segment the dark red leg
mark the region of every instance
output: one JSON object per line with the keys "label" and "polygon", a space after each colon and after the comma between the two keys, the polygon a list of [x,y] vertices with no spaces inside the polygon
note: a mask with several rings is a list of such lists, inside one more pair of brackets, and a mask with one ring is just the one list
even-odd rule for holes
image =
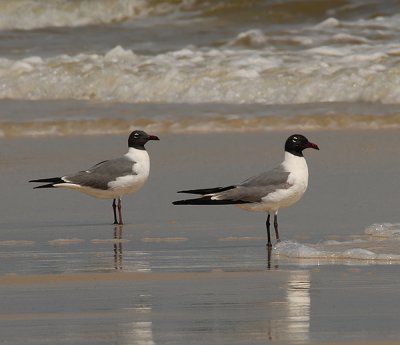
{"label": "dark red leg", "polygon": [[121,200],[122,199],[118,198],[118,204],[117,208],[118,206],[119,221],[119,225],[123,225],[122,216],[121,207],[122,209]]}
{"label": "dark red leg", "polygon": [[267,236],[267,247],[270,248],[272,247],[270,231],[270,215],[269,212],[267,218],[266,222]]}
{"label": "dark red leg", "polygon": [[113,199],[112,207],[113,207],[114,223],[114,224],[118,224],[116,212],[116,199]]}
{"label": "dark red leg", "polygon": [[277,242],[280,242],[279,234],[278,229],[277,212],[276,214],[275,212],[274,217],[274,226],[276,238]]}

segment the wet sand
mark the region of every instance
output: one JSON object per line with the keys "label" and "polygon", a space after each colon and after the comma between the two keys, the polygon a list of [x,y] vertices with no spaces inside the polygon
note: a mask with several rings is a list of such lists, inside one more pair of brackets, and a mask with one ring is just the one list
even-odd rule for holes
{"label": "wet sand", "polygon": [[[388,344],[400,338],[397,319],[398,312],[399,266],[349,262],[321,265],[316,261],[297,261],[274,256],[268,261],[265,249],[264,215],[244,212],[233,207],[175,207],[170,202],[180,197],[175,191],[181,189],[213,186],[238,182],[281,162],[283,142],[289,133],[244,133],[201,135],[173,135],[156,133],[161,137],[160,143],[149,143],[148,148],[152,161],[151,176],[146,186],[138,193],[123,200],[125,226],[121,228],[112,226],[111,202],[93,199],[73,191],[57,190],[32,190],[28,180],[71,172],[88,167],[97,162],[121,154],[126,149],[126,138],[122,136],[87,136],[1,139],[1,168],[3,197],[1,202],[0,271],[0,328],[1,340],[8,344],[38,344],[46,343],[69,344],[202,344],[206,342],[222,344],[293,344],[316,343]],[[399,170],[398,145],[399,131],[310,132],[305,134],[320,146],[321,151],[306,152],[310,173],[309,190],[299,203],[279,214],[282,239],[315,243],[331,239],[346,239],[362,234],[365,227],[376,222],[398,222],[398,192],[395,188]]]}

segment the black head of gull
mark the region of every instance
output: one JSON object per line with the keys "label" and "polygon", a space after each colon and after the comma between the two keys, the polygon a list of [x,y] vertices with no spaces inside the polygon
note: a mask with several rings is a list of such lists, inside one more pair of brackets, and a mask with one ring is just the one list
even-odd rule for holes
{"label": "black head of gull", "polygon": [[148,141],[153,140],[158,140],[160,139],[156,136],[147,134],[147,133],[141,130],[134,130],[130,135],[128,141],[128,146],[137,149],[141,150],[145,150],[144,146]]}
{"label": "black head of gull", "polygon": [[311,142],[309,142],[307,138],[304,136],[300,134],[294,134],[289,137],[286,141],[285,146],[285,151],[290,153],[296,156],[303,157],[303,155],[302,151],[307,148],[312,148],[318,150],[319,150],[319,147],[315,144]]}

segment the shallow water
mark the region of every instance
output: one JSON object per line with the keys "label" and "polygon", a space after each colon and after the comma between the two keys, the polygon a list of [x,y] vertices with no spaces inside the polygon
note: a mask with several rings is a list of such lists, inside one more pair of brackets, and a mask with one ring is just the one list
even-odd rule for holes
{"label": "shallow water", "polygon": [[337,342],[349,342],[363,340],[396,340],[399,336],[397,318],[399,281],[396,268],[388,266],[376,270],[372,267],[352,268],[336,266],[330,268],[229,273],[218,271],[193,275],[186,273],[131,275],[127,273],[99,275],[90,277],[69,275],[43,279],[18,280],[14,277],[0,279],[1,304],[0,314],[2,338],[10,344],[36,344],[55,341],[60,344],[106,344],[113,342],[120,344],[202,344],[206,341],[227,344],[295,344]]}
{"label": "shallow water", "polygon": [[[282,242],[275,247],[269,260],[265,245],[264,215],[245,212],[233,207],[175,207],[170,202],[178,197],[176,190],[188,187],[201,187],[239,181],[279,162],[282,158],[283,133],[243,133],[198,135],[188,134],[160,135],[161,141],[147,146],[153,163],[149,183],[135,195],[123,199],[123,213],[126,225],[121,229],[110,224],[112,219],[111,203],[66,190],[32,190],[28,179],[81,169],[107,157],[117,156],[126,144],[125,136],[77,136],[34,138],[15,137],[0,139],[2,179],[9,182],[1,187],[8,198],[2,205],[0,253],[1,336],[10,344],[39,344],[56,341],[61,344],[98,344],[114,342],[121,344],[201,344],[206,341],[224,344],[302,344],[312,342],[388,341],[400,338],[397,321],[398,261],[384,258],[339,257],[342,251],[360,248],[376,253],[378,244],[383,255],[399,254],[397,243],[396,207],[397,193],[390,182],[398,173],[398,162],[391,160],[396,151],[397,131],[351,131],[347,132],[310,132],[306,135],[320,146],[321,151],[306,153],[310,171],[310,188],[299,203],[279,214]],[[350,185],[352,192],[343,204],[343,193]],[[289,244],[298,249],[296,255],[284,248]],[[389,223],[364,229],[382,219]],[[377,175],[385,182],[375,188]],[[386,208],[379,207],[381,200],[389,201]],[[319,255],[310,257],[318,249]]]}
{"label": "shallow water", "polygon": [[[246,133],[226,134],[206,135],[161,134],[161,142],[148,143],[152,164],[151,176],[145,187],[136,194],[123,200],[125,224],[122,234],[110,224],[112,218],[111,201],[93,199],[74,191],[58,190],[32,190],[28,180],[43,177],[43,172],[50,176],[84,169],[107,157],[114,157],[125,151],[126,139],[121,136],[74,136],[28,139],[24,138],[2,139],[2,175],[9,181],[2,189],[9,196],[3,205],[1,248],[3,259],[10,263],[2,267],[3,273],[38,273],[55,272],[98,271],[113,268],[114,242],[124,250],[125,269],[134,270],[138,261],[138,269],[151,270],[207,270],[218,268],[238,270],[245,268],[266,269],[265,250],[265,214],[245,212],[234,207],[174,207],[171,202],[181,197],[176,190],[236,183],[276,165],[282,160],[283,133]],[[319,145],[322,150],[306,152],[310,173],[309,188],[302,200],[291,208],[280,210],[279,217],[282,241],[274,251],[281,254],[272,258],[282,266],[300,259],[325,259],[342,264],[347,260],[396,263],[400,254],[398,247],[398,228],[395,209],[397,194],[391,183],[398,175],[399,165],[391,159],[396,153],[397,131],[385,131],[383,136],[378,132],[360,131],[356,132],[308,132],[307,136]],[[56,267],[63,262],[62,255],[75,254],[61,267]],[[31,264],[23,268],[25,259]],[[387,183],[376,184],[378,179]],[[387,206],[381,207],[383,199]],[[92,268],[90,261],[97,263]]]}
{"label": "shallow water", "polygon": [[137,128],[158,133],[196,133],[267,132],[323,130],[371,130],[398,129],[400,125],[400,117],[397,105],[388,105],[364,103],[320,103],[285,105],[271,105],[249,104],[238,105],[205,103],[201,104],[117,103],[96,103],[84,101],[21,101],[5,100],[0,102],[2,114],[0,121],[0,137],[37,137],[114,134],[127,135],[128,132]]}

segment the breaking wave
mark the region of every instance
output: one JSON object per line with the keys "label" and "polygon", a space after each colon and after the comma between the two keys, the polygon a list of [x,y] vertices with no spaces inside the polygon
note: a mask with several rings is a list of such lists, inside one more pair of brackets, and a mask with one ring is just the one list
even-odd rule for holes
{"label": "breaking wave", "polygon": [[316,20],[332,15],[339,17],[351,17],[358,18],[363,17],[374,18],[380,16],[389,16],[398,12],[398,2],[389,0],[382,2],[367,1],[363,2],[348,0],[323,1],[316,3],[308,0],[286,1],[254,1],[250,2],[246,0],[229,1],[223,0],[203,1],[199,0],[108,0],[96,1],[76,0],[72,1],[66,0],[37,1],[31,0],[1,0],[0,5],[0,30],[27,30],[50,27],[76,27],[86,25],[96,25],[122,22],[148,16],[166,15],[168,14],[203,18],[216,17],[226,21],[234,22],[242,20],[256,23],[298,23],[303,21]]}
{"label": "breaking wave", "polygon": [[173,4],[156,4],[152,5],[151,2],[144,0],[130,0],[72,1],[59,0],[45,1],[19,0],[4,0],[0,2],[0,30],[11,30],[16,29],[23,30],[27,30],[50,27],[75,27],[87,25],[93,25],[106,24],[125,21],[129,19],[170,12],[174,9]]}
{"label": "breaking wave", "polygon": [[[139,102],[192,103],[215,102],[237,104],[243,103],[286,104],[328,102],[379,102],[387,104],[400,103],[400,89],[397,84],[400,77],[400,65],[391,64],[388,53],[382,52],[373,54],[369,52],[352,54],[339,48],[335,51],[340,55],[334,55],[331,48],[311,49],[302,53],[302,56],[293,56],[294,61],[290,63],[276,56],[270,56],[265,52],[253,52],[224,49],[203,50],[186,48],[181,50],[152,56],[138,55],[131,51],[118,46],[104,55],[94,54],[81,54],[74,56],[63,55],[50,58],[32,57],[16,60],[4,58],[0,59],[0,99],[24,99],[28,100],[53,99],[95,100],[102,102]],[[400,44],[397,49],[392,48],[392,54],[400,54]],[[318,59],[325,55],[325,68]]]}

